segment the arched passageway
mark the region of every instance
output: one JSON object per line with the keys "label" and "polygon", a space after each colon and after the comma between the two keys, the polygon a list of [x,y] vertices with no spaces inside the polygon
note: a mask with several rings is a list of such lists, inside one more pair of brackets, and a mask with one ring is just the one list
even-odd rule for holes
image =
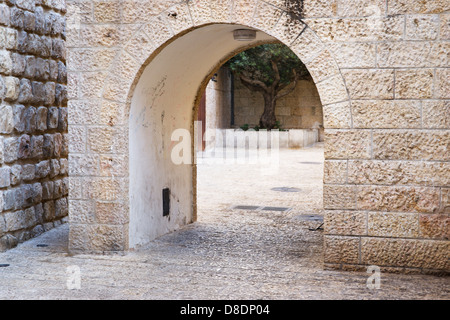
{"label": "arched passageway", "polygon": [[[170,2],[162,4],[151,0],[120,2],[121,22],[97,23],[82,18],[79,29],[68,30],[69,50],[84,57],[87,66],[69,73],[71,163],[78,169],[71,175],[70,196],[70,247],[72,251],[120,251],[127,250],[195,219],[193,175],[191,166],[174,166],[168,159],[166,142],[174,129],[183,128],[191,132],[194,106],[205,79],[231,54],[242,49],[242,44],[232,40],[231,31],[238,27],[256,29],[261,41],[280,41],[292,49],[306,65],[314,80],[323,106],[325,133],[324,207],[326,211],[324,261],[332,268],[353,268],[374,264],[398,270],[448,270],[448,126],[445,122],[447,106],[448,44],[443,39],[445,32],[431,39],[419,32],[420,26],[411,29],[408,14],[417,14],[415,7],[383,5],[369,15],[359,7],[343,9],[304,6],[299,19],[284,5],[288,2],[274,0],[262,1],[242,0]],[[161,188],[171,187],[173,215],[170,219],[139,215],[145,207],[161,211]],[[423,11],[424,19],[430,14],[440,14],[446,10],[440,6]],[[93,117],[70,117],[80,112]],[[416,49],[411,55],[409,48],[413,43]],[[147,134],[156,139],[140,139]],[[83,163],[100,163],[86,167]]]}

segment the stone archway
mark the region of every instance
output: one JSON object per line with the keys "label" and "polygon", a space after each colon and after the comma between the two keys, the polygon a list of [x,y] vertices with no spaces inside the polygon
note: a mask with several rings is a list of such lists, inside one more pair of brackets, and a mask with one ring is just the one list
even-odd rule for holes
{"label": "stone archway", "polygon": [[[396,71],[399,64],[395,57],[380,55],[377,64],[366,66],[360,58],[365,47],[353,41],[361,41],[370,48],[370,41],[400,39],[401,21],[387,16],[375,17],[375,27],[364,29],[364,23],[371,23],[362,13],[359,19],[335,19],[333,13],[313,11],[330,19],[296,19],[284,8],[284,1],[229,0],[213,1],[172,1],[161,3],[149,0],[121,3],[121,21],[102,15],[96,19],[106,19],[107,24],[91,24],[87,22],[68,34],[73,44],[72,53],[84,59],[85,65],[69,73],[71,164],[73,168],[70,187],[70,247],[71,251],[123,251],[134,247],[141,240],[132,240],[135,222],[129,196],[131,189],[143,185],[135,182],[133,150],[146,147],[130,140],[137,136],[127,120],[140,118],[133,110],[133,103],[152,105],[146,100],[164,86],[174,94],[176,81],[164,84],[161,68],[168,64],[163,53],[171,52],[172,59],[184,57],[183,42],[193,36],[201,37],[203,31],[230,32],[233,27],[243,26],[258,30],[269,39],[277,39],[290,47],[308,67],[316,85],[323,105],[326,134],[324,204],[326,210],[325,264],[332,267],[351,267],[378,263],[385,267],[443,270],[448,269],[448,230],[442,227],[447,216],[422,216],[435,212],[446,205],[441,195],[446,181],[431,185],[426,182],[400,183],[388,181],[394,166],[412,157],[398,150],[414,148],[407,142],[415,137],[428,146],[415,154],[402,173],[413,177],[413,171],[420,170],[415,160],[430,159],[444,165],[435,168],[430,162],[426,175],[447,168],[448,150],[444,145],[450,131],[424,131],[414,119],[419,117],[416,105],[395,100],[395,91],[398,80],[405,79],[401,99],[418,99],[410,95],[406,81],[410,71]],[[176,66],[194,74],[183,116],[176,118],[168,129],[189,124],[196,93],[203,78],[230,52],[240,48],[231,46],[216,52],[199,70],[190,70],[185,64]],[[166,224],[155,232],[159,234],[191,221],[193,214],[187,214],[171,226]],[[446,65],[438,48],[432,47],[437,57],[433,67]],[[416,222],[424,220],[428,227],[433,224],[438,234],[430,234]],[[412,257],[399,257],[404,247],[412,248]],[[367,177],[372,174],[381,175],[382,184]],[[418,259],[429,251],[435,252],[434,258]],[[136,96],[136,91],[152,89],[151,94]],[[417,75],[426,77],[426,70],[416,70]],[[155,82],[146,88],[142,79]],[[392,223],[397,227],[389,230],[385,226]],[[439,69],[439,74],[445,75],[446,69]],[[163,120],[159,118],[145,128]],[[151,73],[162,77],[151,79]],[[445,93],[439,92],[439,98],[445,98]],[[445,109],[439,109],[437,113],[443,115]],[[149,153],[148,160],[157,160]],[[203,48],[195,48],[197,53],[201,53]],[[219,43],[212,51],[221,47]],[[402,52],[401,46],[395,50]]]}

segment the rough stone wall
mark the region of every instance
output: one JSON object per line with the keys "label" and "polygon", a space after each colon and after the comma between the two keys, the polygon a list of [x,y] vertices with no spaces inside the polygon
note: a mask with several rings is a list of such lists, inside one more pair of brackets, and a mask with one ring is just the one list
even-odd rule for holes
{"label": "rough stone wall", "polygon": [[[449,0],[420,1],[412,0],[329,0],[325,1],[303,0],[296,13],[302,20],[295,19],[286,9],[287,0],[233,0],[159,1],[155,0],[97,1],[74,0],[67,2],[80,17],[80,28],[69,35],[68,40],[73,61],[68,63],[73,70],[69,75],[69,91],[74,118],[69,134],[71,147],[80,154],[74,156],[74,177],[71,181],[71,212],[75,223],[71,225],[71,249],[105,251],[128,248],[127,209],[117,204],[117,200],[128,201],[126,122],[122,118],[129,108],[128,98],[144,62],[165,42],[197,26],[210,23],[230,23],[253,27],[279,39],[293,50],[307,66],[314,79],[323,107],[325,134],[325,175],[324,180],[325,232],[325,266],[335,268],[354,269],[376,264],[386,270],[408,272],[450,271],[449,210],[450,193],[449,170],[449,92]],[[96,117],[92,110],[105,110]],[[111,208],[121,209],[113,214]]]}
{"label": "rough stone wall", "polygon": [[68,213],[68,172],[67,107],[65,53],[65,2],[61,0],[0,0],[0,251],[13,247],[18,243],[40,234],[66,221]]}
{"label": "rough stone wall", "polygon": [[[319,128],[320,125],[323,125],[323,118],[321,101],[315,85],[312,81],[303,80],[298,82],[296,89],[287,96],[282,98],[277,101],[277,106],[275,112],[278,121],[284,129],[304,129]],[[239,127],[245,124],[252,126],[258,125],[259,121],[264,109],[264,102],[261,94],[251,91],[247,88],[236,78],[235,87],[235,125]]]}

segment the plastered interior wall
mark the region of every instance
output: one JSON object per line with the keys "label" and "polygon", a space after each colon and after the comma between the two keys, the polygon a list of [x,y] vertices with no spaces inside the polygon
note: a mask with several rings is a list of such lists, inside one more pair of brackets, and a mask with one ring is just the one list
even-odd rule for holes
{"label": "plastered interior wall", "polygon": [[206,128],[211,129],[223,129],[230,128],[231,124],[231,101],[232,97],[231,92],[231,72],[225,67],[221,67],[209,82],[205,91],[206,97]]}
{"label": "plastered interior wall", "polygon": [[[130,129],[130,247],[134,248],[145,244],[159,236],[194,221],[194,181],[192,166],[192,157],[188,157],[189,163],[180,166],[172,161],[173,146],[181,142],[188,142],[188,150],[191,151],[191,135],[194,116],[194,101],[198,96],[201,83],[207,81],[206,77],[217,67],[218,62],[242,46],[247,46],[251,43],[241,43],[233,40],[232,32],[237,26],[221,25],[213,25],[193,31],[169,44],[145,69],[135,89],[131,102],[130,121],[129,125]],[[169,217],[162,216],[162,188],[169,188],[171,192],[171,208]],[[186,130],[187,135],[181,140],[171,142],[172,133],[179,128]],[[255,41],[272,40],[269,36],[260,33]],[[207,125],[218,125],[214,122]]]}

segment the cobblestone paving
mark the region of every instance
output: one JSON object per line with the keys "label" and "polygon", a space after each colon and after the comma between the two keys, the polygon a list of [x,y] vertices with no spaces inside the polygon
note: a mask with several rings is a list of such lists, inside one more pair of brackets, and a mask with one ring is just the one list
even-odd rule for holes
{"label": "cobblestone paving", "polygon": [[[283,150],[280,155],[280,170],[276,175],[262,176],[258,166],[232,166],[219,168],[211,165],[200,165],[198,175],[198,192],[199,218],[197,222],[178,231],[159,238],[141,250],[119,255],[82,255],[70,256],[67,251],[68,225],[64,225],[0,255],[0,264],[10,264],[6,267],[0,267],[0,299],[450,299],[450,278],[422,275],[382,274],[380,290],[367,289],[367,273],[354,273],[322,270],[322,230],[310,231],[320,225],[320,221],[304,219],[311,214],[320,214],[321,198],[321,182],[323,153],[321,146],[302,150]],[[240,210],[231,208],[236,205],[290,207],[290,211]],[[72,274],[68,272],[74,266],[80,270],[80,289],[69,290],[68,286],[74,285]],[[298,188],[302,192],[283,192],[271,190],[271,188]]]}

